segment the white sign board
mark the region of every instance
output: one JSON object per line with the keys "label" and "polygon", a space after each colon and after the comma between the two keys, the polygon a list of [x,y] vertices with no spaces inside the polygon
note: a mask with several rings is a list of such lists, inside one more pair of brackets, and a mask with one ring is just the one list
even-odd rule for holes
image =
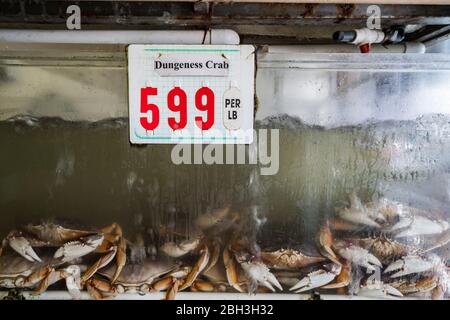
{"label": "white sign board", "polygon": [[143,144],[147,143],[172,144],[184,143],[189,144],[251,144],[253,139],[254,103],[254,47],[250,45],[129,45],[128,51],[130,138],[131,143]]}

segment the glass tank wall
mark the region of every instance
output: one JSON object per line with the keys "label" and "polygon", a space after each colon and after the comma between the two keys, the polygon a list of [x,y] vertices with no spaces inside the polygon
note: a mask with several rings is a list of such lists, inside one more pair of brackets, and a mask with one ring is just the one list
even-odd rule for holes
{"label": "glass tank wall", "polygon": [[[39,281],[49,275],[37,272],[49,266],[65,277],[76,280],[69,291],[77,299],[79,288],[97,298],[129,292],[167,291],[167,298],[173,298],[175,291],[254,292],[263,297],[266,292],[351,295],[380,298],[409,296],[446,299],[450,234],[449,227],[450,191],[450,58],[446,55],[281,54],[262,53],[257,58],[255,128],[279,129],[279,141],[273,140],[268,151],[278,151],[273,144],[279,142],[279,168],[275,175],[263,175],[259,164],[173,164],[171,160],[172,145],[131,145],[128,138],[127,99],[127,81],[125,55],[115,47],[43,47],[33,48],[4,46],[0,54],[0,237],[4,239],[0,265],[0,286],[7,292],[12,289],[43,292],[54,289],[67,290],[64,281],[53,280],[48,288]],[[247,158],[259,150],[256,144],[246,148]],[[38,280],[30,279],[31,274],[41,276]]]}

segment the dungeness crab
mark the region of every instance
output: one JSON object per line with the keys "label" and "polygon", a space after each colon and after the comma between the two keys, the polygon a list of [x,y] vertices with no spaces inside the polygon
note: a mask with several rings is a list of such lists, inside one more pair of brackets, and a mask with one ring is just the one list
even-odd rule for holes
{"label": "dungeness crab", "polygon": [[126,251],[126,243],[122,236],[122,231],[120,226],[115,223],[109,226],[99,229],[84,230],[51,222],[46,222],[36,225],[30,224],[9,233],[3,241],[0,251],[1,256],[8,246],[30,262],[42,262],[42,258],[37,254],[34,248],[55,248],[53,258],[58,259],[63,263],[72,261],[94,252],[102,253],[101,257],[83,274],[82,281],[86,281],[99,269],[106,266],[112,259],[116,258],[117,269],[113,279],[113,283],[119,275],[126,262],[125,249]]}

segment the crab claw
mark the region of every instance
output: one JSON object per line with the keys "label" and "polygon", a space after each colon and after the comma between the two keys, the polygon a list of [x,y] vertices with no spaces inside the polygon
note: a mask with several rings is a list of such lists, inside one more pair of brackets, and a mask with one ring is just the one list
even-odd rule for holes
{"label": "crab claw", "polygon": [[381,228],[381,225],[375,221],[367,215],[361,212],[351,212],[349,209],[345,208],[339,214],[341,218],[345,220],[353,223],[375,228]]}
{"label": "crab claw", "polygon": [[229,284],[238,291],[242,293],[244,292],[244,289],[240,286],[239,281],[239,276],[237,264],[236,260],[233,258],[232,254],[228,248],[226,247],[223,251],[223,262],[225,266],[226,273],[227,279]]}
{"label": "crab claw", "polygon": [[351,276],[352,278],[351,271],[351,266],[348,262],[341,266],[342,267],[339,274],[336,277],[333,282],[323,286],[322,288],[327,289],[335,289],[342,288],[348,286],[351,282]]}
{"label": "crab claw", "polygon": [[210,258],[210,254],[209,249],[205,246],[200,250],[201,254],[199,259],[193,267],[192,269],[186,277],[184,283],[180,286],[179,291],[183,290],[191,286],[201,272],[205,269],[209,262]]}
{"label": "crab claw", "polygon": [[342,257],[356,265],[358,265],[366,268],[369,270],[375,270],[375,265],[381,269],[382,265],[378,258],[376,257],[367,250],[358,246],[352,245],[348,245],[350,246],[345,246],[338,249],[338,252]]}
{"label": "crab claw", "polygon": [[374,228],[381,228],[381,226],[376,220],[373,216],[368,208],[362,204],[361,200],[357,197],[355,193],[349,195],[350,201],[350,207],[342,209],[338,211],[338,215],[344,220],[350,222],[354,224],[361,225]]}
{"label": "crab claw", "polygon": [[160,247],[160,251],[167,255],[171,257],[178,258],[183,256],[192,251],[198,247],[200,243],[200,238],[194,238],[196,239],[192,239],[186,240],[178,244],[174,242],[168,242],[164,244]]}
{"label": "crab claw", "polygon": [[419,216],[415,216],[411,217],[407,217],[401,218],[399,222],[388,231],[395,232],[401,229],[401,231],[395,234],[396,238],[406,237],[410,237],[423,235],[427,235],[440,234],[448,230],[450,226],[448,222],[443,220],[433,220],[425,217]]}
{"label": "crab claw", "polygon": [[391,274],[391,278],[395,278],[415,273],[419,273],[423,272],[428,271],[433,268],[433,263],[418,256],[406,256],[397,260],[390,264],[383,272],[386,273],[397,271],[399,271],[392,275]]}
{"label": "crab claw", "polygon": [[73,299],[79,300],[81,297],[81,274],[80,267],[76,265],[70,265],[63,270],[65,274],[64,276],[66,284],[66,286],[69,292]]}
{"label": "crab claw", "polygon": [[251,282],[261,285],[271,290],[272,292],[276,292],[274,285],[278,290],[283,290],[282,286],[266,265],[260,262],[242,262],[240,265]]}
{"label": "crab claw", "polygon": [[310,290],[316,288],[321,287],[329,283],[334,280],[336,276],[340,273],[341,269],[341,265],[336,264],[332,264],[331,268],[328,270],[323,269],[311,272],[303,278],[296,284],[289,289],[291,291],[295,291],[295,293],[298,293]]}
{"label": "crab claw", "polygon": [[382,266],[382,264],[377,257],[372,254],[368,253],[367,256],[367,261],[371,265],[366,267],[370,269],[370,268],[374,269],[372,265],[373,265],[377,266],[381,268]]}
{"label": "crab claw", "polygon": [[28,260],[32,262],[42,262],[42,261],[31,246],[29,242],[26,238],[22,237],[13,237],[9,238],[9,244],[12,249],[13,249],[23,257]]}
{"label": "crab claw", "polygon": [[92,252],[103,242],[104,236],[100,234],[96,234],[89,236],[85,237],[81,237],[80,240],[68,242],[66,243],[55,252],[54,258],[62,258],[62,262],[67,262],[72,260],[86,255]]}
{"label": "crab claw", "polygon": [[321,227],[319,232],[318,239],[320,250],[322,254],[333,262],[340,265],[342,263],[340,263],[338,258],[332,249],[333,240],[333,236],[330,229],[328,219],[325,224]]}
{"label": "crab claw", "polygon": [[400,291],[390,285],[386,284],[384,285],[384,289],[385,289],[387,294],[390,295],[395,296],[402,297],[403,295]]}
{"label": "crab claw", "polygon": [[401,292],[392,286],[388,284],[385,284],[380,282],[376,282],[376,283],[369,284],[360,288],[358,292],[358,296],[362,296],[380,298],[392,296],[398,297],[402,297],[403,295]]}

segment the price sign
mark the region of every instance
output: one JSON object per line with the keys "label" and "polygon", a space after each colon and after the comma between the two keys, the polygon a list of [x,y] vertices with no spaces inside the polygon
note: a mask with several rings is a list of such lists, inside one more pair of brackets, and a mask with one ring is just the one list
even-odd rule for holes
{"label": "price sign", "polygon": [[254,88],[254,47],[249,45],[129,45],[128,53],[130,141],[139,144],[152,143],[167,144],[190,143],[200,144],[204,143],[227,144],[248,144],[253,142]]}

